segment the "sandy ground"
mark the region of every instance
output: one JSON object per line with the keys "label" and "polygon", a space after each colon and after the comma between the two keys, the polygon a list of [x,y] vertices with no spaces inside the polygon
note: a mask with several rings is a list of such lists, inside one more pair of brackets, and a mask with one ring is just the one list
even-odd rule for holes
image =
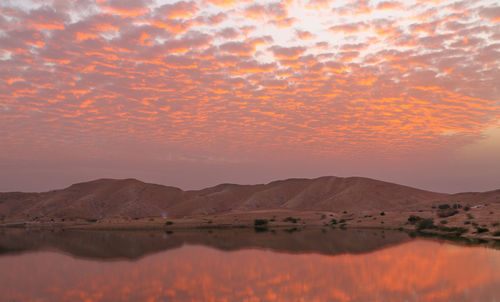
{"label": "sandy ground", "polygon": [[[2,226],[14,226],[30,228],[66,228],[77,229],[81,228],[90,229],[155,229],[159,228],[174,229],[202,228],[243,227],[254,227],[257,220],[266,220],[265,225],[257,226],[271,228],[279,227],[298,228],[308,226],[325,226],[337,228],[371,228],[398,229],[411,231],[416,229],[416,225],[409,222],[408,218],[412,215],[424,218],[432,218],[438,228],[422,230],[424,232],[446,235],[450,233],[450,228],[462,227],[467,231],[460,236],[471,238],[493,238],[500,239],[500,236],[494,236],[500,229],[500,204],[490,204],[483,207],[473,208],[466,210],[462,208],[457,209],[458,213],[452,216],[442,218],[437,215],[441,211],[436,208],[418,210],[414,212],[390,211],[381,212],[365,211],[354,213],[346,212],[298,211],[278,209],[274,210],[264,210],[248,212],[231,212],[215,215],[208,215],[179,218],[169,218],[155,217],[135,219],[117,217],[94,221],[90,221],[79,219],[60,219],[56,218],[52,221],[12,221],[4,222]],[[484,229],[479,233],[478,228]]]}

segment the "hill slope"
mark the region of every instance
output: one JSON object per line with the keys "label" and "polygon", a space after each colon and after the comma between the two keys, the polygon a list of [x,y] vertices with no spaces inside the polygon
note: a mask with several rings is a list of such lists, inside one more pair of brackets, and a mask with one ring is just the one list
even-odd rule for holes
{"label": "hill slope", "polygon": [[416,210],[422,207],[449,201],[480,202],[500,202],[500,190],[482,193],[441,194],[372,179],[357,177],[344,178],[331,176],[312,179],[291,179],[256,185],[246,185],[224,184],[200,190],[184,191],[178,188],[146,183],[133,179],[116,180],[112,179],[102,179],[73,185],[65,189],[39,193],[0,193],[0,218],[8,219],[12,218],[31,219],[38,217],[99,219],[109,217],[127,217],[131,218],[152,217],[179,217],[197,215],[272,209],[339,211],[359,211]]}

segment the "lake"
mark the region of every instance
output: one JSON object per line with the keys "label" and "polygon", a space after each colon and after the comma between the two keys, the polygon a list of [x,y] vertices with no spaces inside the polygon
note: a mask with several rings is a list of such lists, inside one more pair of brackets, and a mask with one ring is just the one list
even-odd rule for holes
{"label": "lake", "polygon": [[491,247],[466,245],[432,239],[413,238],[403,232],[374,230],[294,229],[269,231],[248,229],[172,231],[83,231],[57,230],[49,231],[14,229],[0,231],[0,301],[12,302],[23,301],[214,301],[482,301],[498,301],[500,297],[500,251]]}

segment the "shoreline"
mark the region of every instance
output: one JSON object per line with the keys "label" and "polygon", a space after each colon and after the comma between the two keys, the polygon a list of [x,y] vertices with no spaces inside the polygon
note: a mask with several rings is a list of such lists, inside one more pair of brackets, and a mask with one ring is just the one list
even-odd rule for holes
{"label": "shoreline", "polygon": [[222,213],[181,217],[140,217],[135,218],[125,217],[111,217],[99,219],[59,217],[41,217],[28,221],[21,218],[0,221],[0,228],[53,229],[114,230],[150,230],[211,229],[234,228],[255,228],[260,229],[317,227],[330,228],[400,230],[410,233],[415,232],[424,235],[448,236],[469,239],[500,240],[500,219],[496,213],[500,213],[500,205],[494,203],[481,208],[463,208],[446,205],[444,210],[436,207],[414,211],[395,211],[365,210],[353,212],[344,211],[340,212],[315,210],[302,211],[285,209],[265,209],[250,211],[233,211]]}

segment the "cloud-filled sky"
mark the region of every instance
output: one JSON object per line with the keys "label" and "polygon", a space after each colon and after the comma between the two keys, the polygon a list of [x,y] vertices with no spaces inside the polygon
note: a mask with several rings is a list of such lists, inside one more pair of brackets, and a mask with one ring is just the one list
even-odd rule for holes
{"label": "cloud-filled sky", "polygon": [[130,177],[188,188],[197,188],[224,182],[258,183],[280,178],[331,175],[373,177],[433,190],[449,192],[500,188],[500,6],[497,1],[458,1],[296,0],[274,1],[205,0],[185,1],[143,0],[3,0],[0,6],[0,190],[42,190],[66,186],[73,182],[102,177]]}

